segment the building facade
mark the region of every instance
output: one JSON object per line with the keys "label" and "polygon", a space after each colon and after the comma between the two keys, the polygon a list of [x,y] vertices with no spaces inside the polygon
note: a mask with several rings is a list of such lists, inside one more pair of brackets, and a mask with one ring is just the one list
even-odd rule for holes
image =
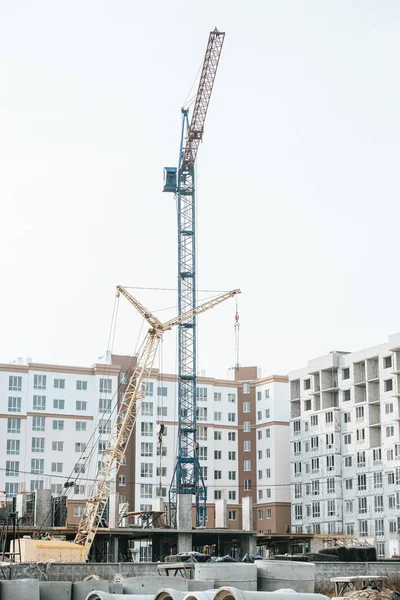
{"label": "building facade", "polygon": [[400,334],[390,335],[387,343],[357,352],[334,352],[310,361],[306,367],[289,373],[291,417],[291,469],[292,531],[296,533],[335,534],[355,538],[364,538],[375,543],[380,557],[389,557],[400,552]]}
{"label": "building facade", "polygon": [[[136,363],[133,356],[110,355],[89,368],[39,364],[20,359],[11,364],[0,364],[0,386],[1,392],[0,428],[5,464],[0,473],[0,490],[5,490],[8,497],[42,488],[51,489],[54,494],[62,493],[66,481],[75,482],[69,492],[68,523],[78,522],[116,415],[117,408]],[[235,381],[198,377],[197,404],[199,456],[202,472],[207,488],[207,527],[215,527],[215,500],[227,500],[227,528],[242,529],[242,499],[247,496],[252,497],[254,529],[264,533],[284,533],[290,525],[289,393],[287,376],[260,377],[256,367],[238,369]],[[128,511],[153,510],[157,496],[167,501],[169,487],[175,465],[178,429],[177,406],[177,377],[154,369],[116,484],[116,490],[120,505]]]}

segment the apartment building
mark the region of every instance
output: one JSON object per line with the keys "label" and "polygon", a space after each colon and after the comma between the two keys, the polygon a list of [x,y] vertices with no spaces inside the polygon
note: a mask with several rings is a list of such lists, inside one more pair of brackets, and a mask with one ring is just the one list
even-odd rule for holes
{"label": "apartment building", "polygon": [[292,529],[294,533],[340,534],[356,538],[364,538],[376,544],[379,557],[389,557],[400,552],[400,334],[390,335],[387,343],[357,352],[335,352],[309,361],[307,367],[289,373],[291,420],[291,469]]}
{"label": "apartment building", "polygon": [[[9,498],[21,491],[33,491],[40,488],[51,488],[54,494],[61,493],[65,481],[77,478],[76,485],[72,488],[68,505],[68,523],[78,522],[116,414],[118,402],[122,399],[136,362],[133,356],[110,355],[88,368],[33,363],[28,359],[0,365],[0,426],[5,464],[0,471],[0,490],[5,490]],[[241,502],[244,496],[252,496],[254,529],[266,533],[284,532],[290,524],[289,398],[287,377],[275,376],[260,378],[257,367],[239,369],[234,380],[199,377],[197,391],[198,438],[200,463],[208,494],[207,527],[215,527],[215,500],[227,500],[227,526],[234,529],[242,528]],[[178,429],[177,400],[177,377],[154,369],[116,484],[119,501],[130,510],[151,510],[158,495],[166,501],[175,465]]]}

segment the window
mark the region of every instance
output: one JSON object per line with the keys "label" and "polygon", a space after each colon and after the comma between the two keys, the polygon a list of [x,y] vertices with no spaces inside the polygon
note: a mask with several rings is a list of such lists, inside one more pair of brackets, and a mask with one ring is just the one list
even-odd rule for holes
{"label": "window", "polygon": [[348,478],[344,480],[345,482],[345,489],[348,490],[352,490],[353,488],[353,479],[349,478]]}
{"label": "window", "polygon": [[110,434],[111,430],[111,423],[109,420],[101,419],[99,421],[99,434]]}
{"label": "window", "polygon": [[249,479],[245,479],[244,482],[244,490],[247,491],[251,490],[251,480]]}
{"label": "window", "polygon": [[364,537],[368,536],[368,521],[366,520],[362,520],[364,521],[359,521],[359,533],[360,537]]}
{"label": "window", "polygon": [[236,520],[236,516],[237,512],[235,510],[232,510],[228,511],[228,519],[230,520],[234,520],[234,521]]}
{"label": "window", "polygon": [[220,402],[222,399],[222,394],[219,392],[214,392],[214,401],[216,402]]}
{"label": "window", "polygon": [[236,480],[236,471],[228,471],[228,479],[233,481]]}
{"label": "window", "polygon": [[393,380],[391,379],[386,379],[388,380],[384,380],[384,390],[385,392],[392,391],[393,389]]}
{"label": "window", "polygon": [[260,401],[262,398],[262,393],[261,391],[257,391],[257,401]]}
{"label": "window", "polygon": [[309,378],[307,379],[305,379],[303,383],[304,390],[310,390],[311,388],[311,379]]}
{"label": "window", "polygon": [[76,463],[74,466],[74,472],[77,473],[81,473],[81,474],[85,473],[85,465],[80,463]]}
{"label": "window", "polygon": [[54,381],[54,388],[60,389],[64,389],[65,387],[65,379],[61,379],[55,378]]}
{"label": "window", "polygon": [[327,515],[330,516],[335,516],[335,500],[328,500],[327,505]]}
{"label": "window", "polygon": [[20,453],[20,440],[12,439],[8,439],[7,442],[7,449],[6,451],[7,455],[19,455]]}
{"label": "window", "polygon": [[85,421],[76,421],[75,424],[75,430],[78,431],[86,431],[86,425],[87,425]]}
{"label": "window", "polygon": [[168,388],[165,386],[162,387],[158,386],[157,389],[157,396],[166,397],[167,397],[168,393]]}
{"label": "window", "polygon": [[222,471],[218,470],[215,470],[214,473],[214,479],[217,480],[221,480],[222,478]]}
{"label": "window", "polygon": [[394,435],[394,426],[392,425],[386,427],[386,437],[393,437]]}
{"label": "window", "polygon": [[346,501],[345,504],[345,512],[348,513],[353,513],[353,501]]}
{"label": "window", "polygon": [[236,441],[236,432],[228,432],[228,441]]}
{"label": "window", "polygon": [[383,478],[382,473],[380,470],[379,472],[375,472],[373,475],[373,485],[374,489],[381,488],[383,484]]}
{"label": "window", "polygon": [[148,397],[152,397],[153,395],[153,391],[154,387],[153,382],[148,382],[147,385],[145,392],[145,396]]}
{"label": "window", "polygon": [[270,391],[271,390],[267,389],[265,391],[265,399],[269,399],[270,397]]}
{"label": "window", "polygon": [[[161,456],[167,456],[167,449],[164,445],[161,449]],[[157,453],[156,451],[157,456],[160,456],[160,447],[161,446],[157,445]]]}
{"label": "window", "polygon": [[207,421],[207,407],[199,406],[201,407],[197,407],[196,410],[197,419],[201,421]]}
{"label": "window", "polygon": [[304,401],[304,409],[305,413],[306,411],[310,411],[312,407],[311,406],[311,399],[308,399]]}
{"label": "window", "polygon": [[65,400],[63,399],[54,399],[53,402],[53,408],[55,409],[64,410],[65,408]]}
{"label": "window", "polygon": [[327,481],[327,493],[330,494],[335,492],[335,479],[333,478],[328,478]]}
{"label": "window", "polygon": [[376,448],[374,449],[373,450],[373,462],[376,466],[376,464],[380,464],[382,459],[382,452],[381,448]]}
{"label": "window", "polygon": [[315,518],[319,518],[320,516],[320,502],[313,502],[312,505],[312,517]]}
{"label": "window", "polygon": [[19,462],[17,461],[6,461],[6,476],[19,476]]}
{"label": "window", "polygon": [[394,485],[395,481],[395,479],[394,472],[389,472],[388,475],[388,485]]}
{"label": "window", "polygon": [[19,397],[8,397],[8,411],[11,412],[21,412],[21,398]]}
{"label": "window", "polygon": [[112,391],[112,380],[109,378],[100,378],[99,385],[99,389],[100,393],[111,393]]}
{"label": "window", "polygon": [[153,464],[151,463],[141,463],[140,468],[140,473],[141,477],[148,478],[152,477],[153,475]]}
{"label": "window", "polygon": [[236,414],[234,413],[228,413],[228,422],[236,422]]}
{"label": "window", "polygon": [[216,421],[217,422],[222,420],[222,413],[220,412],[214,412],[214,421]]}
{"label": "window", "polygon": [[366,489],[366,474],[362,474],[357,476],[358,482],[358,490],[361,491],[365,491]]}
{"label": "window", "polygon": [[243,443],[243,448],[244,452],[248,452],[251,451],[251,441],[249,440],[244,440]]}
{"label": "window", "polygon": [[126,384],[127,382],[127,373],[125,372],[120,372],[119,379],[120,383],[122,384]]}
{"label": "window", "polygon": [[349,390],[345,390],[343,393],[343,401],[346,402],[350,401],[351,399],[351,391]]}
{"label": "window", "polygon": [[345,380],[349,379],[350,377],[350,368],[347,367],[342,369],[342,379]]}
{"label": "window", "polygon": [[152,498],[153,492],[153,485],[151,484],[140,484],[140,496],[143,498]]}
{"label": "window", "polygon": [[207,388],[203,387],[198,387],[196,390],[196,394],[197,400],[202,401],[206,401],[207,399]]}
{"label": "window", "polygon": [[381,495],[374,497],[374,508],[375,512],[382,512],[384,509],[384,505],[383,496]]}
{"label": "window", "polygon": [[260,481],[263,477],[263,472],[262,470],[258,470],[258,478]]}
{"label": "window", "polygon": [[394,407],[393,402],[390,402],[385,404],[385,414],[390,414],[394,412]]}
{"label": "window", "polygon": [[349,536],[354,536],[354,523],[350,523],[346,524],[346,534]]}
{"label": "window", "polygon": [[53,420],[53,430],[64,430],[64,421],[62,420]]}
{"label": "window", "polygon": [[244,421],[243,424],[243,432],[250,432],[251,428],[251,422],[249,421]]}
{"label": "window", "polygon": [[32,453],[40,453],[44,452],[45,446],[45,438],[32,437],[31,449]]}
{"label": "window", "polygon": [[269,488],[267,488],[266,491],[267,498],[271,498],[271,489]]}
{"label": "window", "polygon": [[63,463],[59,462],[52,462],[51,465],[51,472],[54,473],[62,473],[63,469]]}
{"label": "window", "polygon": [[87,389],[87,381],[77,380],[76,383],[76,388],[77,390],[86,391]]}
{"label": "window", "polygon": [[297,421],[293,421],[293,431],[294,435],[299,435],[301,431],[301,423],[298,419]]}
{"label": "window", "polygon": [[46,388],[46,384],[47,376],[45,375],[41,375],[35,374],[34,377],[34,389],[45,390]]}
{"label": "window", "polygon": [[198,427],[197,432],[197,439],[202,441],[206,441],[207,439],[207,427]]}
{"label": "window", "polygon": [[347,445],[351,445],[351,434],[345,434],[344,437],[344,444]]}
{"label": "window", "polygon": [[157,467],[156,470],[156,476],[159,477],[166,477],[167,475],[167,468],[165,467]]}
{"label": "window", "polygon": [[266,478],[270,478],[271,476],[271,469],[267,468],[269,469],[266,469]]}
{"label": "window", "polygon": [[248,383],[244,383],[243,386],[243,394],[249,394],[250,392],[250,384]]}
{"label": "window", "polygon": [[302,496],[302,485],[297,483],[294,486],[294,498],[296,499],[300,499]]}
{"label": "window", "polygon": [[[63,451],[64,447],[64,442],[60,441],[53,441],[52,444],[52,451]],[[75,450],[76,452],[76,448],[77,444],[75,444]]]}
{"label": "window", "polygon": [[386,369],[392,367],[392,355],[383,358],[383,368]]}
{"label": "window", "polygon": [[[108,413],[112,412],[111,411],[112,405],[112,399],[106,398],[100,398],[99,401],[99,412]],[[84,405],[84,408],[78,408],[78,405],[79,401],[78,401],[76,406],[77,410],[86,410],[87,404],[86,402],[80,402],[80,406]],[[143,402],[142,406],[147,403]]]}
{"label": "window", "polygon": [[229,451],[228,454],[228,460],[236,460],[236,452],[234,451]]}
{"label": "window", "polygon": [[79,452],[80,453],[84,452],[86,448],[86,444],[82,442],[76,442],[75,445],[75,452]]}
{"label": "window", "polygon": [[[153,416],[153,402],[143,401],[141,407],[142,416]],[[158,416],[160,416],[160,414],[159,409],[163,407],[157,407],[158,409]]]}
{"label": "window", "polygon": [[265,418],[268,419],[270,418],[270,409],[266,409],[265,412]]}
{"label": "window", "polygon": [[243,402],[243,412],[246,413],[250,413],[250,402]]}
{"label": "window", "polygon": [[300,476],[301,474],[301,462],[295,462],[294,465],[294,475],[296,476]]}
{"label": "window", "polygon": [[207,454],[208,448],[205,446],[199,446],[199,459],[202,460],[207,460]]}
{"label": "window", "polygon": [[142,422],[141,425],[141,435],[145,437],[146,436],[148,437],[153,435],[153,423],[147,422]]}
{"label": "window", "polygon": [[46,396],[40,396],[34,395],[33,398],[33,410],[39,411],[43,411],[46,410]]}
{"label": "window", "polygon": [[251,471],[251,461],[249,460],[245,460],[243,464],[244,464],[244,471]]}
{"label": "window", "polygon": [[236,394],[232,393],[231,393],[229,394],[228,395],[228,402],[235,403],[236,401]]}
{"label": "window", "polygon": [[214,431],[214,440],[218,441],[222,440],[222,432],[220,431]]}
{"label": "window", "polygon": [[33,492],[38,490],[39,489],[43,489],[44,483],[43,481],[33,480],[31,480],[30,483],[30,491]]}
{"label": "window", "polygon": [[18,483],[13,483],[7,482],[5,485],[5,489],[7,498],[11,498],[16,495],[18,494]]}
{"label": "window", "polygon": [[318,436],[312,436],[311,439],[311,450],[313,450],[318,449],[319,445],[319,440]]}
{"label": "window", "polygon": [[360,421],[364,420],[364,414],[365,414],[364,410],[364,406],[358,406],[360,407],[356,407],[356,421]]}
{"label": "window", "polygon": [[20,376],[9,376],[9,391],[22,391],[22,377]]}
{"label": "window", "polygon": [[260,428],[257,432],[257,436],[258,440],[261,440],[262,438],[262,431]]}
{"label": "window", "polygon": [[270,438],[271,432],[270,428],[266,428],[265,431],[265,436],[266,438]]}
{"label": "window", "polygon": [[258,499],[261,500],[263,499],[263,491],[264,490],[260,489],[258,491]]}
{"label": "window", "polygon": [[206,481],[208,477],[208,467],[206,466],[201,466],[200,468],[201,476],[202,476],[204,481]]}
{"label": "window", "polygon": [[31,459],[31,473],[33,474],[37,474],[42,475],[44,472],[44,459]]}
{"label": "window", "polygon": [[257,411],[257,420],[259,420],[259,422],[262,418],[262,411]]}
{"label": "window", "polygon": [[236,491],[232,490],[229,490],[228,493],[228,499],[231,500],[236,501]]}
{"label": "window", "polygon": [[313,481],[312,482],[311,488],[312,490],[312,495],[319,495],[320,493],[320,487],[319,480],[315,480]]}
{"label": "window", "polygon": [[145,442],[141,442],[141,456],[144,457],[152,457],[153,455],[153,443]]}
{"label": "window", "polygon": [[84,515],[85,511],[85,506],[83,505],[74,505],[73,508],[73,513],[74,517],[81,517]]}
{"label": "window", "polygon": [[362,514],[367,513],[367,498],[365,497],[359,497],[358,500],[358,510],[359,514]]}
{"label": "window", "polygon": [[318,415],[312,415],[310,419],[310,421],[311,427],[315,427],[318,426]]}
{"label": "window", "polygon": [[80,400],[76,401],[76,410],[79,411],[86,411],[87,409],[87,401],[78,401]]}
{"label": "window", "polygon": [[32,422],[32,430],[35,431],[45,431],[45,417],[38,416],[34,416]]}
{"label": "window", "polygon": [[258,518],[259,520],[263,520],[263,511],[262,509],[258,509]]}
{"label": "window", "polygon": [[330,424],[333,423],[333,412],[331,411],[325,413],[325,422],[326,424]]}
{"label": "window", "polygon": [[361,452],[357,452],[357,467],[365,467],[366,463],[366,455],[365,451],[359,451]]}
{"label": "window", "polygon": [[316,474],[317,473],[319,472],[320,463],[319,462],[319,458],[312,458],[311,461],[311,465],[312,473]]}

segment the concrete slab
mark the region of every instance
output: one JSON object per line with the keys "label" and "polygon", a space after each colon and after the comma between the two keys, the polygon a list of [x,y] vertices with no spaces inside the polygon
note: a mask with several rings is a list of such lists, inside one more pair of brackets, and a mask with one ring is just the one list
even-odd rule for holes
{"label": "concrete slab", "polygon": [[39,584],[40,600],[71,600],[72,596],[72,582],[40,581]]}
{"label": "concrete slab", "polygon": [[255,562],[257,568],[258,591],[272,591],[284,588],[289,588],[294,590],[299,593],[313,593],[315,588],[315,564],[295,561],[264,560]]}
{"label": "concrete slab", "polygon": [[195,566],[195,574],[194,579],[201,581],[213,581],[216,588],[228,585],[233,585],[240,589],[251,591],[257,591],[257,568],[256,564],[242,563],[197,563]]}
{"label": "concrete slab", "polygon": [[0,597],[4,600],[40,600],[39,581],[35,579],[21,579],[17,580],[0,581]]}
{"label": "concrete slab", "polygon": [[123,589],[123,594],[157,594],[161,588],[173,588],[173,589],[185,592],[189,591],[189,580],[179,577],[157,576],[143,576],[141,577],[135,577],[127,578],[122,581]]}

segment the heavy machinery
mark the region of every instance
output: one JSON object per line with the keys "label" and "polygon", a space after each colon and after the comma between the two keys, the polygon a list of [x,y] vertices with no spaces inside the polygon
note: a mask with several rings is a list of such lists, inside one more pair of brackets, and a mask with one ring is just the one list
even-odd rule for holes
{"label": "heavy machinery", "polygon": [[[120,404],[106,447],[101,458],[96,478],[88,496],[84,513],[80,521],[74,542],[63,542],[52,540],[21,539],[21,552],[23,561],[39,561],[51,559],[66,562],[75,562],[84,561],[88,555],[97,531],[101,524],[110,495],[111,487],[115,481],[126,451],[127,445],[135,425],[146,390],[156,354],[162,337],[165,332],[182,323],[187,322],[239,293],[238,289],[223,294],[193,308],[164,323],[160,321],[124,288],[117,285],[117,296],[122,294],[138,311],[150,326],[139,353],[136,366],[129,381],[124,398]],[[187,421],[187,427],[194,426]]]}
{"label": "heavy machinery", "polygon": [[[203,137],[206,117],[221,53],[225,34],[215,29],[210,32],[191,119],[189,126],[189,107],[182,108],[182,126],[178,168],[169,166],[164,169],[164,192],[173,192],[177,199],[178,225],[178,309],[180,315],[194,309],[196,305],[196,215],[195,190],[195,165],[198,149]],[[195,496],[196,508],[196,526],[205,525],[206,519],[206,487],[203,479],[197,454],[196,392],[196,318],[194,313],[190,318],[179,323],[178,343],[178,446],[176,463],[169,491],[169,525],[177,527],[177,494],[189,494]]]}

